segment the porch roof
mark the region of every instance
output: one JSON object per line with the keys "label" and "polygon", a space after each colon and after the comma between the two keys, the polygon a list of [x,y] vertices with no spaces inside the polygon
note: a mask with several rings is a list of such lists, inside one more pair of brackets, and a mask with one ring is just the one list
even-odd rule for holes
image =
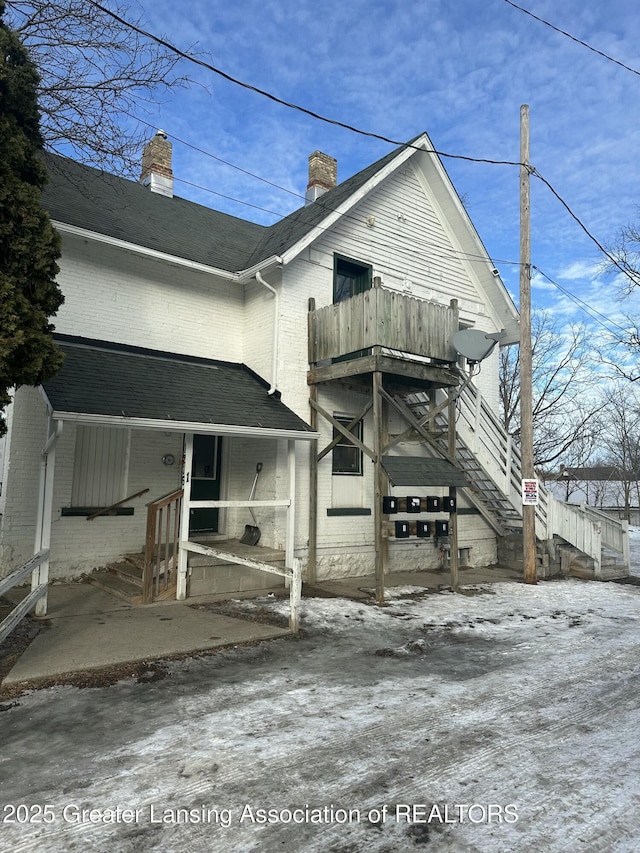
{"label": "porch roof", "polygon": [[444,486],[467,487],[469,484],[462,471],[447,460],[435,458],[419,457],[383,456],[382,464],[393,486]]}
{"label": "porch roof", "polygon": [[243,364],[230,363],[69,336],[55,336],[65,356],[63,367],[57,376],[42,385],[54,419],[126,427],[234,435],[254,435],[310,440],[317,437],[308,425],[276,397],[267,393],[267,384]]}

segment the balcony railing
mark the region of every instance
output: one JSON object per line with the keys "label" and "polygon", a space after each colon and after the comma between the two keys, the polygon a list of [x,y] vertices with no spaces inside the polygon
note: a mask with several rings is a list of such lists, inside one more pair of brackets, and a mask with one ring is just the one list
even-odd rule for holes
{"label": "balcony railing", "polygon": [[379,287],[375,287],[341,302],[309,311],[309,364],[315,364],[324,360],[337,358],[378,346],[444,362],[456,361],[456,355],[451,338],[458,329],[458,315],[457,300],[452,300],[449,306],[412,297],[400,292]]}

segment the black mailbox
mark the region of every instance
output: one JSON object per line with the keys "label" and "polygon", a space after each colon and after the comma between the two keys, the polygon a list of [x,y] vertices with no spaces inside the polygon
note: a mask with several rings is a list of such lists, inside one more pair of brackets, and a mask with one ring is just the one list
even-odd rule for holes
{"label": "black mailbox", "polygon": [[395,521],[395,538],[409,538],[410,532],[409,523],[405,521]]}
{"label": "black mailbox", "polygon": [[408,496],[406,499],[406,513],[420,513],[421,509],[421,498],[416,496]]}
{"label": "black mailbox", "polygon": [[440,537],[449,535],[449,522],[445,521],[437,520],[435,524],[436,524],[436,536]]}
{"label": "black mailbox", "polygon": [[439,512],[441,509],[441,500],[439,496],[427,496],[427,511],[432,512]]}
{"label": "black mailbox", "polygon": [[455,497],[447,496],[442,498],[442,507],[443,511],[451,513],[456,511],[456,506],[457,502]]}
{"label": "black mailbox", "polygon": [[431,533],[430,522],[421,520],[417,520],[416,525],[416,532],[418,537],[425,538],[430,537]]}
{"label": "black mailbox", "polygon": [[383,514],[392,514],[398,512],[398,501],[397,497],[393,496],[383,496]]}

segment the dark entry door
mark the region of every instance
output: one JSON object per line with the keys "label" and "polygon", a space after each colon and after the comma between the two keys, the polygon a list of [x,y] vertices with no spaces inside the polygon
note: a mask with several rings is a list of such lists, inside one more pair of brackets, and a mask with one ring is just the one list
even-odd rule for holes
{"label": "dark entry door", "polygon": [[[191,500],[219,500],[221,492],[220,488],[221,450],[222,441],[218,436],[202,435],[194,435],[193,440],[192,472],[191,477]],[[219,531],[219,508],[197,508],[190,511],[190,533],[214,533]]]}

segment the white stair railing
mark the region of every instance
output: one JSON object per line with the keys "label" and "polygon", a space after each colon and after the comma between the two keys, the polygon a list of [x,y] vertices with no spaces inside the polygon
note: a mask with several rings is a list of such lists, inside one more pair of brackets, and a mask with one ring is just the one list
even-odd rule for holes
{"label": "white stair railing", "polygon": [[[477,461],[516,511],[521,514],[522,510],[520,489],[521,479],[521,459],[519,449],[512,445],[511,438],[493,411],[482,398],[481,392],[470,383],[457,400],[458,412],[457,430],[460,438],[473,453]],[[559,536],[594,560],[596,578],[601,576],[602,548],[608,548],[622,555],[624,565],[629,566],[629,547],[628,524],[598,511],[586,505],[578,506],[559,501],[540,484],[539,489],[539,503],[536,509],[536,534],[539,539],[550,540],[555,536]]]}

